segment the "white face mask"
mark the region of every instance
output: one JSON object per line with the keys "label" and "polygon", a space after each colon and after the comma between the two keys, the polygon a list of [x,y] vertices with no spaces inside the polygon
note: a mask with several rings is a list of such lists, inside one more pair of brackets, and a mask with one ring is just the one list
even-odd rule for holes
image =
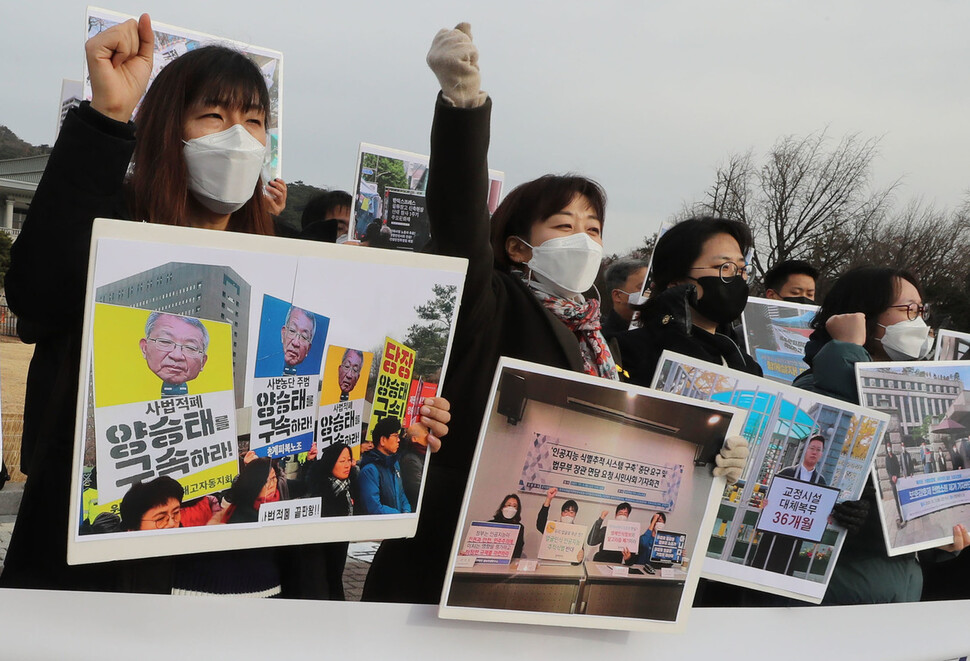
{"label": "white face mask", "polygon": [[561,518],[561,522],[567,524],[572,524],[575,518],[574,516],[562,515]]}
{"label": "white face mask", "polygon": [[240,124],[235,124],[229,129],[184,142],[183,154],[188,172],[188,188],[202,205],[214,213],[229,214],[239,209],[252,198],[266,154],[266,147]]}
{"label": "white face mask", "polygon": [[640,305],[648,300],[638,292],[627,292],[621,289],[616,290],[627,295],[628,300],[627,302],[629,306]]}
{"label": "white face mask", "polygon": [[502,508],[502,516],[506,519],[513,519],[517,512],[517,508],[513,506],[507,506]]}
{"label": "white face mask", "polygon": [[628,519],[628,515],[624,514],[618,514],[615,516],[615,520],[620,521],[624,521]]}
{"label": "white face mask", "polygon": [[602,257],[602,246],[597,243],[586,233],[576,233],[568,236],[549,239],[538,246],[533,247],[523,240],[526,245],[532,248],[532,257],[527,264],[532,271],[542,276],[569,296],[575,296],[590,289],[598,273]]}
{"label": "white face mask", "polygon": [[887,326],[880,324],[886,331],[881,341],[884,350],[891,359],[899,361],[916,360],[922,360],[928,357],[932,348],[933,340],[929,335],[930,330],[921,317],[916,319],[903,321]]}

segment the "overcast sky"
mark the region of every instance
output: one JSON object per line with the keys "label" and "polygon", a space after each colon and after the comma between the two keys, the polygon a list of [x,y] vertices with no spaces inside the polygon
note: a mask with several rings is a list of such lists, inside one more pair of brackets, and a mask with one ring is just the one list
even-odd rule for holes
{"label": "overcast sky", "polygon": [[[881,185],[902,177],[898,202],[917,196],[943,207],[961,204],[970,178],[970,88],[968,82],[970,3],[957,1],[803,2],[518,1],[294,2],[117,0],[104,8],[135,14],[145,10],[160,21],[283,51],[283,172],[285,180],[350,189],[359,141],[426,153],[437,82],[423,60],[436,29],[469,20],[480,50],[483,86],[494,99],[490,166],[507,172],[506,189],[548,172],[579,172],[602,182],[609,196],[605,241],[607,252],[626,252],[686,202],[701,198],[715,167],[731,153],[751,149],[761,155],[783,134],[803,135],[826,128],[834,139],[851,132],[883,137],[874,175]],[[62,78],[81,78],[85,2],[74,0],[0,2],[0,82],[0,122],[32,144],[52,141]]]}

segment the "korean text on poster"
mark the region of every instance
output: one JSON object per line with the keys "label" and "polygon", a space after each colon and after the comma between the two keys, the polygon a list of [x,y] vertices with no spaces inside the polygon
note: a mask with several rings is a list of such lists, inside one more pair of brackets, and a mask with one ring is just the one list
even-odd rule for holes
{"label": "korean text on poster", "polygon": [[276,524],[296,523],[307,520],[320,519],[322,511],[322,500],[319,496],[315,498],[304,498],[277,502],[263,503],[259,506],[259,523]]}
{"label": "korean text on poster", "polygon": [[520,529],[520,525],[486,522],[473,522],[468,529],[461,555],[476,557],[477,563],[490,564],[509,564],[513,554]]}
{"label": "korean text on poster", "polygon": [[410,390],[416,351],[390,338],[386,338],[380,361],[369,428],[373,429],[376,424],[385,417],[403,419]]}
{"label": "korean text on poster", "polygon": [[575,446],[546,435],[537,433],[523,467],[518,489],[531,493],[545,494],[550,487],[556,487],[560,493],[599,501],[626,502],[656,510],[670,512],[675,504],[684,470],[681,464],[661,464],[615,456]]}
{"label": "korean text on poster", "polygon": [[606,531],[603,546],[603,550],[610,551],[623,551],[636,552],[639,543],[640,531],[640,523],[623,521],[610,520],[606,522]]}
{"label": "korean text on poster", "polygon": [[772,481],[756,529],[763,531],[778,533],[801,539],[820,542],[826,528],[828,517],[840,492],[839,489],[793,479],[776,475]]}
{"label": "korean text on poster", "polygon": [[581,561],[581,555],[588,531],[585,526],[549,521],[546,526],[538,551],[538,558],[548,560],[575,562]]}
{"label": "korean text on poster", "polygon": [[933,474],[918,474],[910,476],[901,476],[897,478],[896,486],[900,505],[904,520],[909,521],[914,518],[956,506],[970,504],[970,468]]}

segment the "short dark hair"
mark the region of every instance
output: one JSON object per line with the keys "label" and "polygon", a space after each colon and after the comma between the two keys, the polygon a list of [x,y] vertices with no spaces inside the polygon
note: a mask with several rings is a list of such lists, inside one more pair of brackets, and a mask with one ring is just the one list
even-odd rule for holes
{"label": "short dark hair", "polygon": [[914,286],[922,298],[922,291],[917,278],[909,270],[877,266],[863,266],[851,270],[840,276],[826,295],[812,322],[813,331],[810,339],[822,345],[832,339],[825,327],[828,319],[836,315],[862,312],[866,319],[866,341],[865,348],[871,352],[875,348],[872,344],[876,330],[878,317],[893,303],[899,292],[897,279],[906,280]]}
{"label": "short dark hair", "polygon": [[301,220],[301,228],[306,229],[311,222],[319,220],[327,220],[332,218],[332,213],[337,209],[343,207],[352,208],[353,199],[349,192],[339,190],[332,190],[315,196],[309,200],[302,213]]}
{"label": "short dark hair", "polygon": [[809,263],[801,260],[786,260],[775,265],[765,273],[764,280],[764,285],[766,290],[773,290],[777,292],[783,287],[791,275],[800,274],[807,275],[817,282],[819,275],[819,271]]}
{"label": "short dark hair", "polygon": [[562,505],[561,509],[561,513],[568,509],[571,509],[578,513],[579,508],[578,503],[574,500],[570,499],[565,501]]}
{"label": "short dark hair", "polygon": [[635,271],[648,267],[646,260],[631,258],[625,258],[612,263],[606,270],[604,274],[604,278],[606,285],[606,296],[615,289],[622,289],[629,278]]}
{"label": "short dark hair", "polygon": [[513,265],[506,253],[505,243],[509,236],[528,237],[534,224],[542,221],[565,208],[577,194],[587,198],[602,226],[605,222],[606,193],[598,183],[584,177],[573,175],[546,175],[532,181],[519,185],[508,194],[493,214],[491,220],[491,241],[495,266],[500,270],[509,271]]}
{"label": "short dark hair", "polygon": [[388,437],[395,433],[399,433],[401,429],[401,423],[400,419],[391,417],[385,417],[376,423],[371,432],[371,439],[375,446],[379,446],[379,442],[382,437]]}
{"label": "short dark hair", "polygon": [[824,448],[826,441],[825,437],[820,434],[812,434],[808,439],[806,446],[812,442],[817,440],[822,442]]}
{"label": "short dark hair", "polygon": [[700,255],[706,242],[713,237],[720,234],[727,234],[736,240],[742,254],[747,254],[752,244],[752,235],[749,227],[744,222],[717,217],[706,216],[690,218],[673,225],[657,242],[653,256],[652,269],[651,298],[655,297],[668,288],[672,283],[686,278],[690,275],[692,265]]}
{"label": "short dark hair", "polygon": [[174,499],[181,503],[184,493],[183,487],[173,478],[166,476],[160,476],[148,482],[137,482],[131,486],[122,499],[119,511],[122,523],[122,529],[128,531],[140,530],[141,520],[149,509],[167,504],[169,500]]}
{"label": "short dark hair", "polygon": [[616,506],[615,510],[615,514],[619,514],[621,510],[626,510],[632,514],[632,506],[627,502],[622,502]]}

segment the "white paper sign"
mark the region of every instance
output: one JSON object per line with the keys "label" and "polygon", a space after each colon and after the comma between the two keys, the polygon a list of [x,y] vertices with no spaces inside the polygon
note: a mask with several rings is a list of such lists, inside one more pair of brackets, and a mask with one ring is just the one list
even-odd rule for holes
{"label": "white paper sign", "polygon": [[317,519],[321,516],[322,508],[322,501],[321,497],[315,497],[268,503],[263,503],[259,509],[259,522],[271,524],[289,523],[306,519]]}
{"label": "white paper sign", "polygon": [[640,522],[621,521],[611,520],[606,523],[606,532],[603,546],[603,550],[610,551],[622,551],[626,550],[631,553],[637,553],[640,534]]}
{"label": "white paper sign", "polygon": [[579,554],[583,547],[587,533],[586,526],[550,521],[546,525],[538,553],[539,559],[573,562],[580,562]]}
{"label": "white paper sign", "polygon": [[520,529],[519,525],[487,522],[473,522],[470,527],[463,547],[462,556],[474,556],[478,562],[488,564],[510,564]]}
{"label": "white paper sign", "polygon": [[823,486],[776,475],[772,481],[757,526],[758,530],[783,534],[788,536],[817,542],[821,540],[827,524],[828,517],[839,494],[839,489]]}

